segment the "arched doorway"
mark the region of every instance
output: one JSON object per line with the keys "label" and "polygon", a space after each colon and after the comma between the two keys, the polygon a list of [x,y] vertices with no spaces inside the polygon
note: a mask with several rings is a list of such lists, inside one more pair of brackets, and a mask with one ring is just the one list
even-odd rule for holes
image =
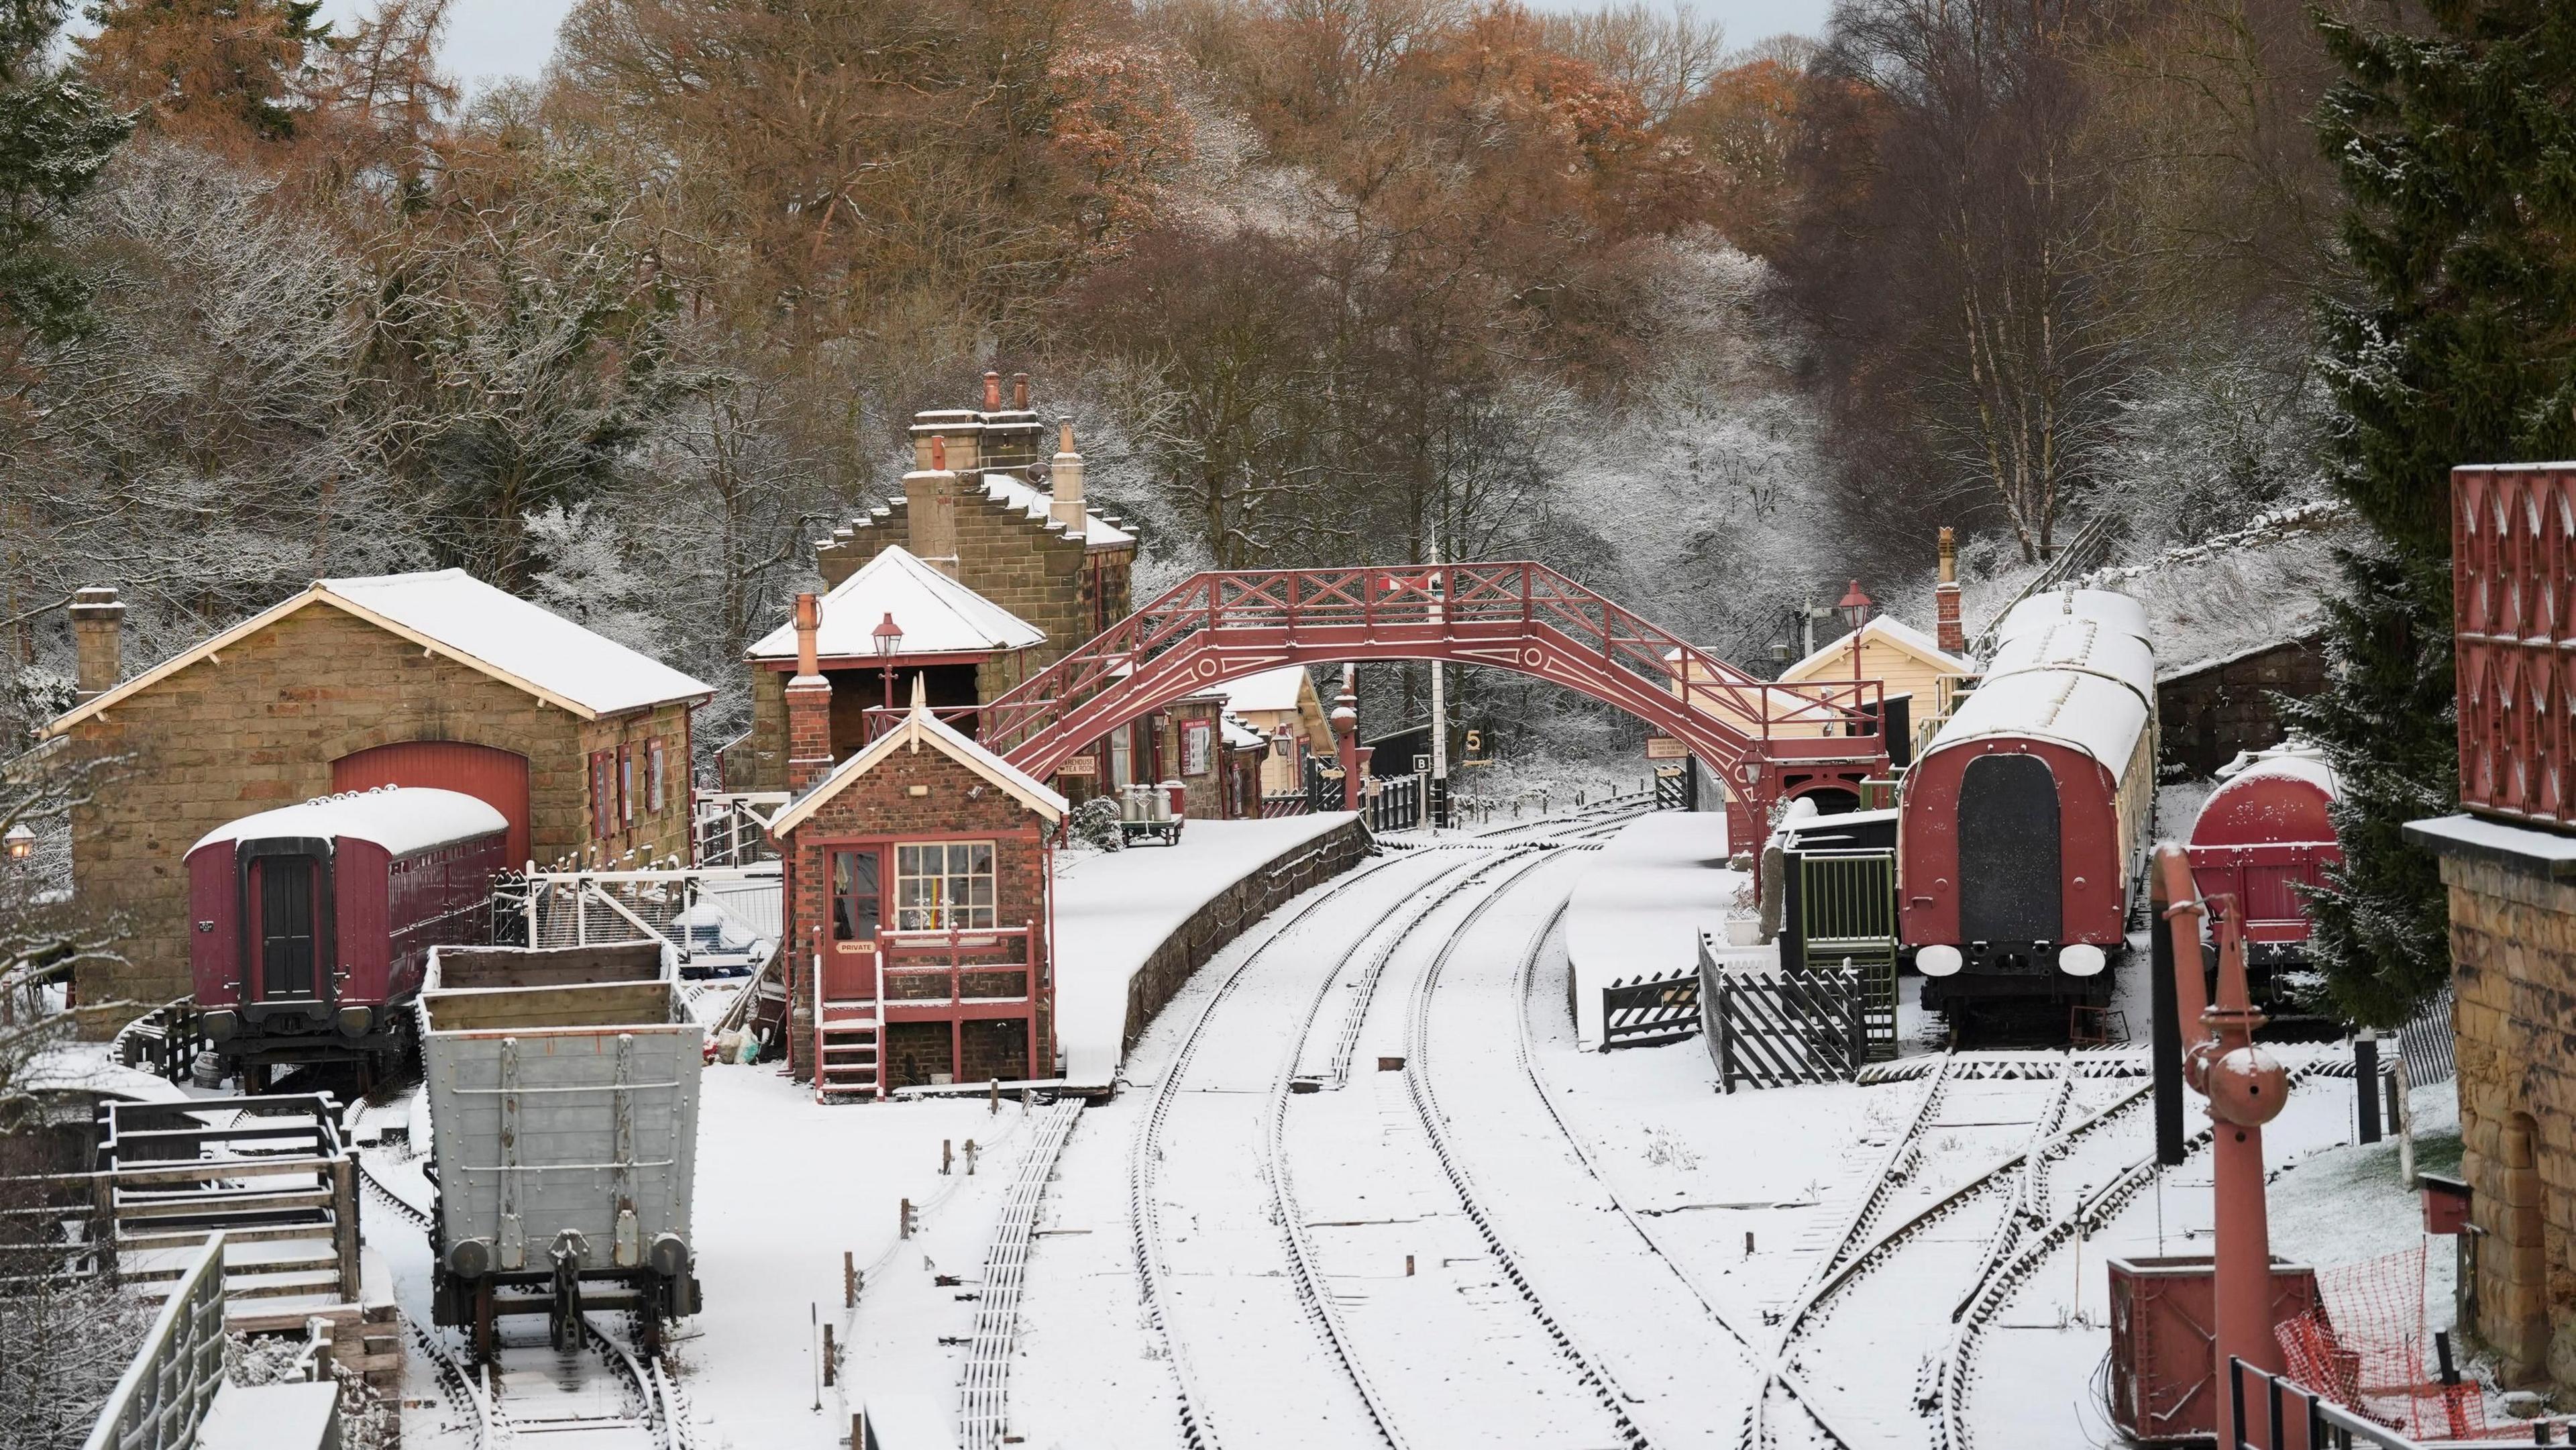
{"label": "arched doorway", "polygon": [[528,761],[522,755],[493,747],[450,741],[407,741],[378,746],[343,757],[333,763],[333,791],[363,790],[386,785],[450,789],[492,804],[508,821],[508,861],[514,869],[530,860],[530,798]]}

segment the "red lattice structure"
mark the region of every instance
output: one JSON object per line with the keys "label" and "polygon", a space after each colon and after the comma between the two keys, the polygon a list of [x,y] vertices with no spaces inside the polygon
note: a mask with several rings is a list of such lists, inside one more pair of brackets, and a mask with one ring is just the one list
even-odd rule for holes
{"label": "red lattice structure", "polygon": [[1501,563],[1199,573],[978,711],[978,736],[1018,767],[1041,779],[1110,730],[1192,693],[1279,665],[1440,658],[1543,678],[1618,707],[1683,742],[1729,785],[1731,840],[1750,841],[1773,801],[1829,786],[1850,790],[1886,768],[1880,683],[1862,680],[1776,685],[1760,681],[1541,564]]}
{"label": "red lattice structure", "polygon": [[2446,1386],[2426,1370],[2425,1248],[2417,1248],[2316,1272],[2319,1305],[2313,1313],[2280,1322],[2274,1331],[2284,1353],[2288,1378],[2375,1422],[2415,1439],[2481,1438],[2489,1435],[2481,1388],[2474,1380]]}
{"label": "red lattice structure", "polygon": [[2454,598],[2461,800],[2465,808],[2484,815],[2552,827],[2576,823],[2576,783],[2570,780],[2571,710],[2576,710],[2576,554],[2576,470],[2531,464],[2458,467],[2453,472]]}

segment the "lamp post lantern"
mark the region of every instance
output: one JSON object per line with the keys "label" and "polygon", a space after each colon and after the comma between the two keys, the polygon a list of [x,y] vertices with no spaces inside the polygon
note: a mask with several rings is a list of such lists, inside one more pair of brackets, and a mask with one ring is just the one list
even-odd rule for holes
{"label": "lamp post lantern", "polygon": [[12,825],[5,835],[0,835],[0,851],[5,851],[5,858],[12,863],[23,862],[31,858],[36,844],[36,835],[24,821]]}
{"label": "lamp post lantern", "polygon": [[888,610],[872,632],[872,642],[879,658],[884,708],[891,712],[891,677],[892,659],[900,650],[904,632]]}
{"label": "lamp post lantern", "polygon": [[1833,608],[1847,627],[1852,646],[1852,657],[1855,681],[1861,678],[1861,644],[1860,631],[1872,614],[1874,602],[1861,588],[1855,579],[1849,582],[1845,594]]}

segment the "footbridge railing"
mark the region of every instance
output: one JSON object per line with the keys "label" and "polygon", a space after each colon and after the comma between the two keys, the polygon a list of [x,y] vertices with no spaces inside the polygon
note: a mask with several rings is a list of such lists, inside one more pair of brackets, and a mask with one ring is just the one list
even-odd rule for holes
{"label": "footbridge railing", "polygon": [[1743,796],[1766,802],[1793,772],[1831,766],[1838,775],[1884,765],[1881,686],[1875,680],[1765,683],[1540,563],[1506,562],[1355,568],[1204,572],[1189,579],[977,712],[977,736],[1041,779],[1107,731],[1187,695],[1278,665],[1390,659],[1444,659],[1491,666],[1556,682],[1632,713],[1682,740]]}

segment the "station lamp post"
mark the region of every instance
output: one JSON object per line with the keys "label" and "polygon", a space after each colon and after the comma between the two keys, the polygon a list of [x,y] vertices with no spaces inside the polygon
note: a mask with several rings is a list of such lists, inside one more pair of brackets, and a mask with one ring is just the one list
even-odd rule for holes
{"label": "station lamp post", "polygon": [[1845,595],[1833,606],[1846,627],[1851,644],[1851,655],[1854,681],[1862,680],[1862,642],[1860,632],[1872,614],[1874,602],[1861,588],[1856,579],[1849,581]]}
{"label": "station lamp post", "polygon": [[36,843],[36,835],[26,823],[22,821],[11,826],[4,836],[0,836],[0,851],[5,851],[6,860],[13,865],[24,863],[32,857]]}
{"label": "station lamp post", "polygon": [[903,632],[889,610],[872,632],[872,640],[875,651],[879,658],[884,710],[891,712],[892,660],[900,650],[903,638]]}

